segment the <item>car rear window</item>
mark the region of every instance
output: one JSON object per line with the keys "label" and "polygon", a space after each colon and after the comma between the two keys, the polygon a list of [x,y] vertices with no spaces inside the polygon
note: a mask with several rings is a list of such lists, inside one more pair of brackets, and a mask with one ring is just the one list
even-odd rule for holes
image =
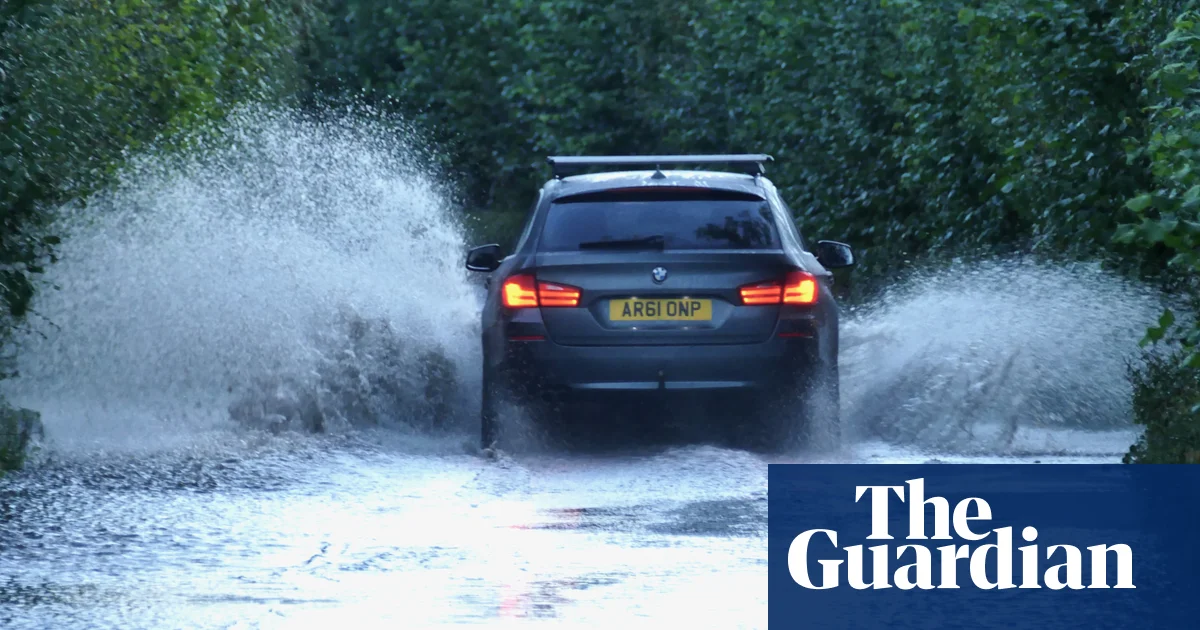
{"label": "car rear window", "polygon": [[768,202],[756,196],[744,193],[699,189],[695,190],[652,190],[608,191],[557,199],[550,207],[539,239],[539,251],[578,251],[581,243],[634,240],[661,237],[664,249],[780,249],[779,237]]}

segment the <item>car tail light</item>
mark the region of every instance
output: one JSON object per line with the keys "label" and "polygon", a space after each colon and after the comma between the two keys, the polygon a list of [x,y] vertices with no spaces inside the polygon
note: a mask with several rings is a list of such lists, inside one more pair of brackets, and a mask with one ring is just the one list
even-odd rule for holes
{"label": "car tail light", "polygon": [[791,271],[787,275],[783,292],[783,304],[797,304],[806,305],[813,304],[817,301],[818,289],[816,279],[812,275],[802,271]]}
{"label": "car tail light", "polygon": [[581,293],[580,289],[572,286],[553,283],[541,282],[538,285],[538,295],[541,307],[573,307],[578,306],[580,299]]}
{"label": "car tail light", "polygon": [[766,282],[757,284],[744,286],[740,288],[740,293],[744,304],[749,305],[762,305],[779,304],[781,299],[781,291],[782,285],[777,282]]}
{"label": "car tail light", "polygon": [[739,290],[744,305],[767,305],[790,304],[808,305],[816,303],[818,292],[817,283],[815,277],[803,271],[795,270],[788,273],[782,282],[776,281],[763,282],[742,286]]}
{"label": "car tail light", "polygon": [[502,297],[504,306],[508,308],[526,308],[538,306],[538,298],[535,286],[535,279],[532,275],[523,274],[509,277],[504,283],[502,289]]}
{"label": "car tail light", "polygon": [[578,306],[581,296],[580,288],[562,284],[545,282],[537,282],[534,276],[530,274],[520,274],[511,277],[505,281],[502,289],[503,303],[506,308],[566,307],[573,307]]}

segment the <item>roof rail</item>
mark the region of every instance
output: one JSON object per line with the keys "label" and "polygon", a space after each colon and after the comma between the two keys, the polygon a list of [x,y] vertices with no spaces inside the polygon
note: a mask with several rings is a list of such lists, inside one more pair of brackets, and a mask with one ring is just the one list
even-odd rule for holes
{"label": "roof rail", "polygon": [[554,177],[558,178],[582,171],[589,167],[600,166],[637,166],[652,167],[656,170],[661,170],[662,165],[703,164],[724,164],[749,174],[760,175],[765,173],[764,163],[773,161],[772,156],[763,154],[725,154],[723,155],[655,155],[633,156],[549,156],[546,161],[551,165]]}

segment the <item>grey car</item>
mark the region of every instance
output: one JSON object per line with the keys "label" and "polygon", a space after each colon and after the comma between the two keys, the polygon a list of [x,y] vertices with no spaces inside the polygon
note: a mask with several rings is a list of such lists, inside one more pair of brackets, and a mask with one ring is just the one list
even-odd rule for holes
{"label": "grey car", "polygon": [[[838,341],[839,309],[831,289],[832,269],[854,265],[851,247],[835,241],[808,242],[797,229],[793,213],[765,174],[768,155],[686,155],[658,156],[549,157],[555,175],[541,189],[510,252],[493,243],[469,250],[466,267],[489,275],[487,297],[482,314],[483,384],[481,436],[483,449],[492,447],[498,435],[498,404],[505,398],[534,411],[539,422],[559,423],[572,401],[629,399],[662,400],[673,396],[731,402],[740,431],[764,448],[789,446],[817,416],[836,428],[838,420]],[[726,170],[671,170],[663,166],[707,166],[725,164]]]}

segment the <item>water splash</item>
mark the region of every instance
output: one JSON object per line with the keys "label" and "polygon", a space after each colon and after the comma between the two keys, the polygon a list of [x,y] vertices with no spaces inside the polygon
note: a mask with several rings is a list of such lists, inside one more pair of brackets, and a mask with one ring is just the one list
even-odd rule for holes
{"label": "water splash", "polygon": [[407,425],[439,415],[446,424],[473,414],[476,399],[478,297],[460,262],[465,239],[451,202],[422,164],[404,132],[386,119],[362,111],[311,119],[289,111],[253,109],[238,112],[214,136],[201,136],[184,152],[151,151],[132,161],[116,187],[80,204],[63,209],[60,231],[66,238],[61,262],[50,269],[51,288],[39,295],[34,333],[22,342],[20,377],[4,384],[14,403],[41,410],[50,439],[60,446],[98,443],[142,446],[228,426],[231,408],[236,419],[324,427],[357,423]]}
{"label": "water splash", "polygon": [[1154,292],[1105,272],[1093,265],[1056,265],[1004,260],[961,265],[917,276],[889,291],[872,306],[858,311],[843,324],[841,374],[844,415],[861,438],[874,438],[941,451],[990,453],[1046,449],[1070,449],[1082,432],[1111,431],[1132,435],[1127,361],[1137,350],[1137,342],[1160,313],[1161,302]]}

